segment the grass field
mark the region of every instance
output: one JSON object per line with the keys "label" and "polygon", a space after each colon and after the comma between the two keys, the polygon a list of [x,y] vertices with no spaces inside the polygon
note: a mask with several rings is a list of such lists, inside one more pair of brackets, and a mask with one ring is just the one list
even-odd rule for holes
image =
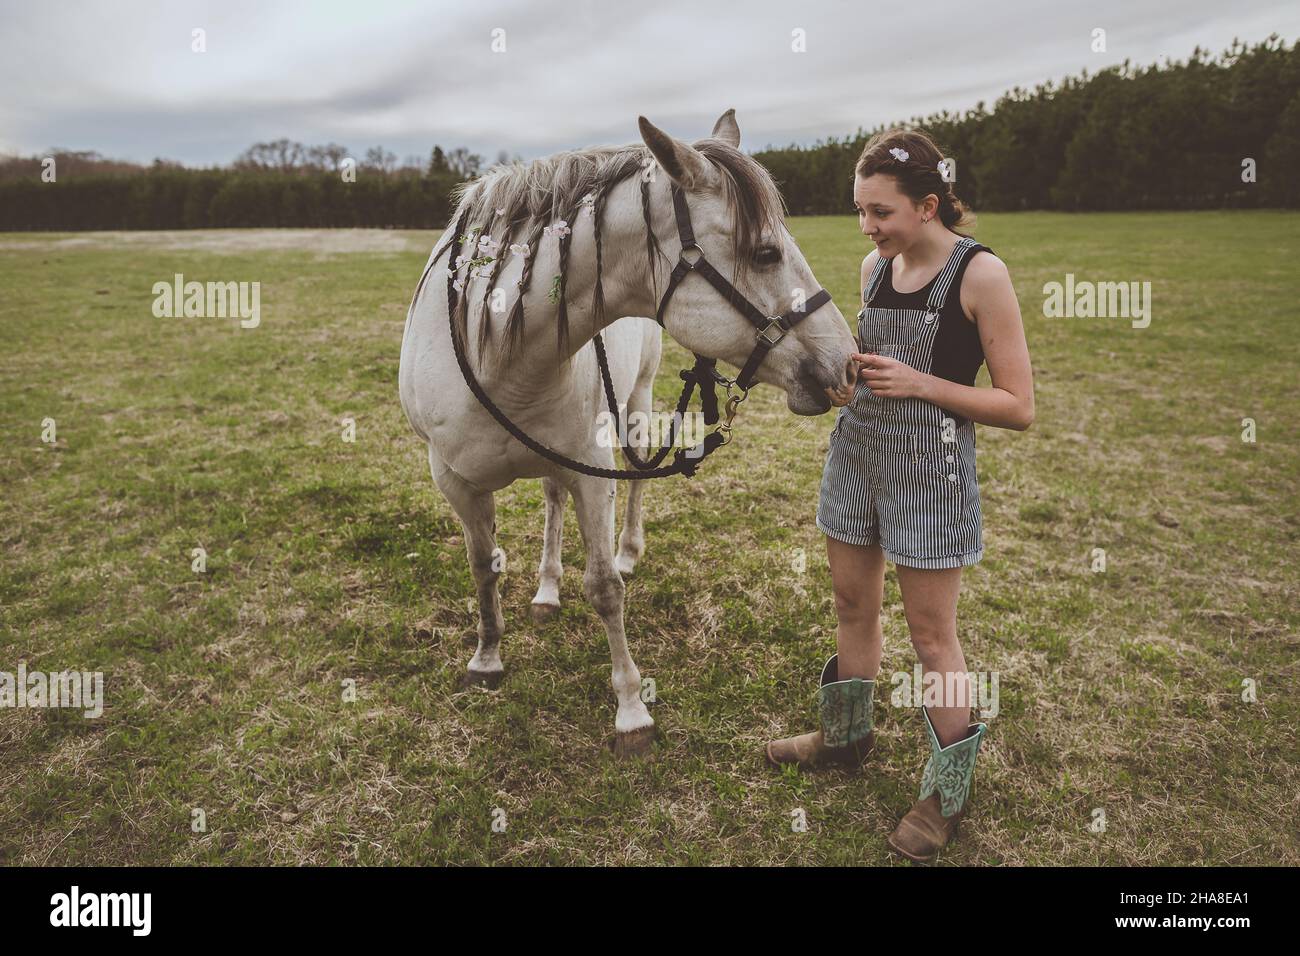
{"label": "grass field", "polygon": [[[458,520],[436,490],[398,403],[395,376],[406,308],[435,233],[229,233],[0,235],[0,325],[6,337],[0,391],[0,669],[104,671],[106,708],[97,720],[67,710],[0,709],[0,864],[470,863],[875,864],[891,862],[884,838],[913,801],[927,752],[921,713],[889,706],[888,675],[914,666],[893,566],[887,574],[877,753],[864,774],[777,772],[762,765],[761,745],[770,736],[813,728],[816,676],[834,645],[835,618],[823,540],[812,521],[832,417],[795,419],[773,388],[758,388],[741,410],[735,439],[695,479],[658,482],[646,494],[647,552],[627,590],[628,633],[636,662],[656,683],[659,742],[651,760],[618,762],[606,748],[615,716],[604,628],[581,594],[583,552],[572,512],[565,525],[563,614],[544,628],[529,621],[543,522],[539,481],[522,481],[496,496],[504,576],[506,678],[496,691],[458,686],[472,649],[471,582]],[[958,625],[969,668],[1000,673],[1000,707],[979,754],[971,814],[943,864],[1300,864],[1297,678],[1298,352],[1300,216],[1266,211],[1127,215],[985,214],[976,234],[1009,264],[1021,301],[1037,383],[1037,422],[1025,433],[978,428],[986,558],[965,572]],[[188,279],[261,281],[261,327],[244,331],[234,319],[154,319],[151,286],[180,272]],[[1080,279],[1152,282],[1153,320],[1044,318],[1042,285],[1070,272]],[[865,242],[850,217],[790,221],[820,280],[851,317]],[[660,409],[675,398],[689,355],[669,341],[656,392]],[[191,571],[192,548],[207,550],[207,573]],[[1106,572],[1091,572],[1093,548],[1106,549]],[[43,419],[55,419],[57,444],[42,442]],[[1243,418],[1255,419],[1258,440],[1242,442]],[[356,419],[356,442],[342,441],[343,418]],[[806,811],[807,833],[791,829],[794,809]]]}

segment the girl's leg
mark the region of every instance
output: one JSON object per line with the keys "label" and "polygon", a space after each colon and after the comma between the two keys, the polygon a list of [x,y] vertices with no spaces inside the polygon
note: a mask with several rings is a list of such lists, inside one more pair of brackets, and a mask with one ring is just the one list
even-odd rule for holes
{"label": "girl's leg", "polygon": [[[953,839],[966,810],[979,745],[987,726],[981,723],[970,725],[971,703],[965,660],[956,636],[956,608],[962,568],[927,570],[897,567],[911,638],[925,673],[940,676],[941,702],[938,706],[924,706],[923,714],[928,715],[927,736],[931,755],[922,772],[917,801],[886,840],[892,850],[916,862],[933,863],[941,849]],[[932,697],[932,683],[922,689]]]}
{"label": "girl's leg", "polygon": [[832,575],[837,617],[837,658],[823,666],[816,698],[821,729],[767,742],[766,759],[774,765],[795,764],[810,768],[828,761],[859,766],[875,745],[872,724],[875,677],[879,670],[882,653],[880,616],[883,593],[884,556],[879,546],[854,546],[828,538],[828,557]]}
{"label": "girl's leg", "polygon": [[[937,672],[943,693],[941,706],[926,708],[941,746],[945,747],[968,736],[970,720],[970,698],[965,659],[956,633],[956,611],[962,567],[928,570],[896,565],[911,639],[924,673]],[[958,692],[950,696],[949,688]]]}
{"label": "girl's leg", "polygon": [[883,652],[881,614],[883,598],[885,559],[879,543],[868,546],[851,545],[826,536],[828,560],[830,566],[837,619],[838,680],[845,680],[857,677],[873,681],[878,673]]}

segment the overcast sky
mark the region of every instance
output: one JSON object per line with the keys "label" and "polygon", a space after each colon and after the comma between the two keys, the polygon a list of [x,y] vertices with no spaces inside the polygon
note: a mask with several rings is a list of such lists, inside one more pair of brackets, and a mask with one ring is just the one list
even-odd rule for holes
{"label": "overcast sky", "polygon": [[[501,150],[530,158],[564,148],[636,141],[638,113],[683,139],[704,137],[721,111],[736,107],[745,149],[815,141],[941,109],[962,110],[1003,91],[1118,63],[1185,58],[1198,43],[1217,54],[1236,36],[1252,44],[1275,32],[1291,43],[1300,35],[1300,3],[1263,0],[1092,1],[1068,5],[1028,0],[935,0],[895,3],[866,0],[751,0],[728,2],[661,0],[478,0],[459,2],[177,0],[98,2],[0,0],[0,151],[37,155],[52,147],[96,150],[107,156],[144,162],[159,156],[193,165],[227,163],[254,141],[286,137],[306,143],[340,142],[358,156],[377,143],[397,154],[427,156],[432,144],[467,147],[492,162]],[[1091,51],[1093,28],[1106,30],[1106,52]],[[206,32],[206,53],[192,52],[192,30]],[[791,50],[796,29],[806,34],[806,53]],[[495,28],[504,30],[505,52],[492,51]]]}

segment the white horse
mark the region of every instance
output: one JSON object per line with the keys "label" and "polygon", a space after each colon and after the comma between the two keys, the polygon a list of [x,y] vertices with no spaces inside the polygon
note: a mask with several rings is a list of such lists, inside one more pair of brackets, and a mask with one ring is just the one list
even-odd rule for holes
{"label": "white horse", "polygon": [[[433,479],[461,520],[479,603],[478,644],[466,678],[494,685],[504,671],[499,649],[504,625],[496,582],[505,558],[497,543],[493,493],[520,478],[542,477],[546,501],[544,545],[533,615],[543,619],[559,610],[560,542],[565,497],[572,494],[586,553],[583,591],[604,622],[612,655],[612,686],[617,698],[615,750],[624,755],[647,749],[655,724],[641,697],[641,676],[628,650],[624,626],[624,582],[644,551],[640,481],[632,482],[622,534],[614,554],[615,482],[560,467],[512,437],[474,397],[458,366],[448,325],[452,307],[465,354],[486,394],[530,437],[572,459],[602,468],[615,468],[614,455],[598,416],[606,407],[592,339],[602,330],[617,400],[629,412],[647,413],[661,353],[660,328],[652,319],[672,268],[680,245],[670,190],[672,182],[684,189],[697,242],[711,263],[752,302],[778,316],[819,284],[783,222],[784,204],[767,170],[739,150],[740,135],[732,110],[725,112],[708,138],[689,146],[639,118],[643,144],[567,151],[526,164],[499,166],[461,188],[452,225],[436,245],[408,313],[399,371],[400,399],[412,429],[426,442]],[[857,348],[841,313],[832,304],[807,316],[767,354],[754,378],[782,389],[794,414],[817,416],[831,407],[824,389],[852,382],[850,355]],[[662,320],[669,334],[691,352],[741,366],[755,345],[756,330],[706,281],[689,275],[676,289]],[[470,239],[459,262],[451,260],[461,235]]]}

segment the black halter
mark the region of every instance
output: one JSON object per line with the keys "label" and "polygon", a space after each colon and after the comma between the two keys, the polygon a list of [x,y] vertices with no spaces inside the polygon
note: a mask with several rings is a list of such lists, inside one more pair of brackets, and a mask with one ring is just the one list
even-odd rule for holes
{"label": "black halter", "polygon": [[[670,276],[668,286],[657,310],[656,321],[663,327],[663,314],[677,286],[686,275],[693,271],[702,275],[738,311],[756,327],[758,335],[755,347],[734,383],[744,396],[749,390],[753,376],[766,355],[795,325],[821,306],[831,301],[831,295],[823,288],[806,300],[802,309],[793,309],[780,316],[767,316],[747,299],[708,262],[695,238],[683,190],[675,182],[672,186],[672,196],[681,245],[678,262]],[[693,261],[687,258],[687,251],[693,249],[699,255]]]}
{"label": "black halter", "polygon": [[[615,479],[641,480],[679,474],[692,478],[703,459],[729,440],[732,421],[740,403],[747,397],[753,376],[765,356],[795,324],[832,299],[824,288],[805,301],[804,307],[773,317],[766,316],[709,264],[694,236],[683,191],[674,182],[672,194],[682,249],[654,319],[663,327],[663,314],[674,291],[687,272],[698,271],[757,329],[757,343],[736,380],[728,380],[716,370],[716,360],[695,354],[695,367],[678,372],[685,384],[679,399],[666,443],[646,462],[632,448],[622,443],[623,454],[635,467],[631,470],[602,468],[573,460],[543,445],[521,431],[487,395],[472,372],[453,322],[457,297],[453,283],[455,270],[449,270],[447,283],[449,327],[454,350],[462,375],[474,395],[502,426],[527,447],[551,461],[582,474]],[[676,451],[672,466],[658,467],[674,444],[677,426],[694,390],[699,387],[702,411],[707,427],[719,423],[716,386],[723,385],[728,392],[724,421],[698,445]],[[601,334],[597,332],[593,339],[607,402],[620,436],[624,434]],[[464,248],[464,236],[455,236],[442,251]],[[699,254],[692,262],[685,254],[692,248]],[[432,258],[424,276],[440,256],[442,252]]]}

